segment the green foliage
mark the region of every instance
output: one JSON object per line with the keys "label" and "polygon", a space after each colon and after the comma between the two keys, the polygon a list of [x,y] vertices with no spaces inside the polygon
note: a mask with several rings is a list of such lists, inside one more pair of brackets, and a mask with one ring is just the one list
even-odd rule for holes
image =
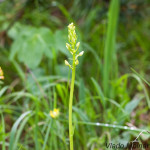
{"label": "green foliage", "polygon": [[[119,0],[112,0],[110,4],[110,8],[108,14],[108,24],[106,38],[105,42],[104,55],[104,68],[103,81],[104,93],[109,96],[111,95],[111,89],[109,89],[109,93],[108,93],[109,81],[110,79],[114,79],[118,73],[117,73],[116,52],[116,35],[117,27],[119,12],[120,3]],[[113,66],[114,65],[115,70],[111,71],[111,69]]]}
{"label": "green foliage", "polygon": [[59,30],[54,33],[49,29],[45,27],[36,28],[36,27],[22,25],[20,24],[16,24],[9,32],[9,36],[14,40],[11,47],[11,51],[10,56],[9,55],[11,61],[15,60],[16,56],[18,61],[23,63],[28,66],[28,67],[33,69],[37,67],[38,67],[42,60],[43,56],[45,56],[50,59],[54,59],[55,55],[59,53],[57,52],[60,51],[66,55],[68,55],[70,54],[66,52],[65,41],[66,37],[64,37],[64,36],[66,32],[65,30]]}
{"label": "green foliage", "polygon": [[[54,42],[54,38],[52,33],[50,29],[42,27],[40,28],[31,27],[20,25],[19,24],[15,27],[9,32],[9,36],[14,39],[14,41],[11,48],[10,59],[11,60],[13,60],[17,55],[18,60],[26,65],[31,68],[36,68],[40,63],[42,59],[43,55],[45,55],[49,58],[51,59],[53,58],[52,47]],[[35,56],[37,57],[34,57]]]}
{"label": "green foliage", "polygon": [[[20,0],[5,0],[0,2],[0,66],[3,70],[5,79],[0,81],[0,149],[4,150],[8,149],[17,150],[69,150],[68,121],[68,100],[69,98],[71,70],[65,66],[64,61],[66,58],[71,65],[72,60],[70,52],[66,50],[67,34],[67,25],[72,22],[75,23],[78,39],[81,43],[79,50],[85,52],[83,56],[78,58],[79,64],[76,68],[76,73],[73,110],[72,118],[74,127],[74,149],[81,150],[93,150],[106,149],[105,142],[120,143],[126,143],[134,140],[140,134],[138,142],[149,144],[150,135],[146,130],[150,131],[149,117],[150,101],[149,94],[150,86],[150,80],[149,76],[150,70],[149,66],[150,62],[149,44],[150,38],[149,33],[150,21],[149,23],[150,13],[149,4],[148,0],[142,0],[131,1],[127,0],[95,1],[91,1],[87,0],[83,1],[59,1],[51,2],[47,0],[19,1]],[[58,118],[52,118],[49,111],[58,108],[60,113]]]}
{"label": "green foliage", "polygon": [[[31,112],[31,111],[27,112],[26,112],[21,115],[15,123],[12,128],[10,135],[10,141],[9,150],[15,150],[19,139],[22,131],[24,127],[24,126],[28,120],[29,118],[29,117],[25,119],[26,116],[32,113]],[[18,132],[17,129],[18,127],[21,122],[20,128],[19,126]],[[16,133],[17,132],[17,135],[15,135]]]}

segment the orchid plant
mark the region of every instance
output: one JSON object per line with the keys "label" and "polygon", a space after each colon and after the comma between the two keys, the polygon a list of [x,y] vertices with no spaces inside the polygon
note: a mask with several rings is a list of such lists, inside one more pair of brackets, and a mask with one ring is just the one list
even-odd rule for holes
{"label": "orchid plant", "polygon": [[75,31],[75,27],[73,23],[72,23],[68,25],[68,39],[69,43],[66,43],[66,46],[69,51],[72,55],[73,59],[72,57],[72,64],[68,64],[70,63],[66,60],[65,61],[65,65],[69,67],[72,71],[71,87],[70,91],[69,106],[69,132],[70,146],[70,150],[73,150],[73,139],[74,129],[72,123],[72,109],[73,101],[74,87],[75,77],[76,67],[79,63],[78,57],[83,55],[84,51],[78,52],[80,44],[80,42],[77,42],[77,36]]}

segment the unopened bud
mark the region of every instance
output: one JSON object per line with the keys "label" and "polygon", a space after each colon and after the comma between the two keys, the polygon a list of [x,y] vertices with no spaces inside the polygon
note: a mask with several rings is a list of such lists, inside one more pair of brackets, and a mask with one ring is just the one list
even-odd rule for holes
{"label": "unopened bud", "polygon": [[76,45],[77,50],[78,49],[80,45],[80,43],[79,41]]}
{"label": "unopened bud", "polygon": [[66,66],[70,66],[70,65],[67,60],[65,60],[65,64]]}
{"label": "unopened bud", "polygon": [[69,51],[70,49],[70,44],[66,43],[66,47]]}
{"label": "unopened bud", "polygon": [[78,55],[78,56],[82,56],[84,53],[84,51],[81,51]]}
{"label": "unopened bud", "polygon": [[74,31],[75,29],[75,27],[73,23],[72,23],[68,25],[68,29]]}

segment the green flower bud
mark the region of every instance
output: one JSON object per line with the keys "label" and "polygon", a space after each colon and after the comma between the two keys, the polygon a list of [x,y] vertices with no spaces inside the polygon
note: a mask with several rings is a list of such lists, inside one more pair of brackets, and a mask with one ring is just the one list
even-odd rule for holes
{"label": "green flower bud", "polygon": [[75,30],[75,27],[73,23],[72,23],[68,25],[68,35],[69,33],[68,38],[69,42],[74,46],[75,46],[77,38]]}
{"label": "green flower bud", "polygon": [[78,54],[77,55],[80,44],[80,42],[77,43],[77,36],[75,31],[75,27],[73,23],[72,23],[68,25],[68,39],[69,43],[66,43],[66,47],[70,52],[73,56],[73,59],[72,66],[69,64],[67,60],[65,60],[65,65],[72,69],[73,71],[75,67],[75,66],[79,64],[79,62],[78,57],[83,55],[84,53],[84,51],[83,51]]}
{"label": "green flower bud", "polygon": [[75,31],[75,27],[73,23],[70,23],[68,26],[68,30],[73,31]]}

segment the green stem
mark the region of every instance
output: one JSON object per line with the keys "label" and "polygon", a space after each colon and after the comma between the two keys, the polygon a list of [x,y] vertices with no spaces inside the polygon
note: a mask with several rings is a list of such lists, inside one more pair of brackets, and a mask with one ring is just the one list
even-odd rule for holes
{"label": "green stem", "polygon": [[72,110],[73,98],[74,88],[75,74],[75,54],[73,54],[73,63],[72,67],[73,65],[72,73],[71,88],[70,92],[69,105],[69,131],[70,145],[70,150],[73,150],[73,135],[74,133],[72,123]]}

